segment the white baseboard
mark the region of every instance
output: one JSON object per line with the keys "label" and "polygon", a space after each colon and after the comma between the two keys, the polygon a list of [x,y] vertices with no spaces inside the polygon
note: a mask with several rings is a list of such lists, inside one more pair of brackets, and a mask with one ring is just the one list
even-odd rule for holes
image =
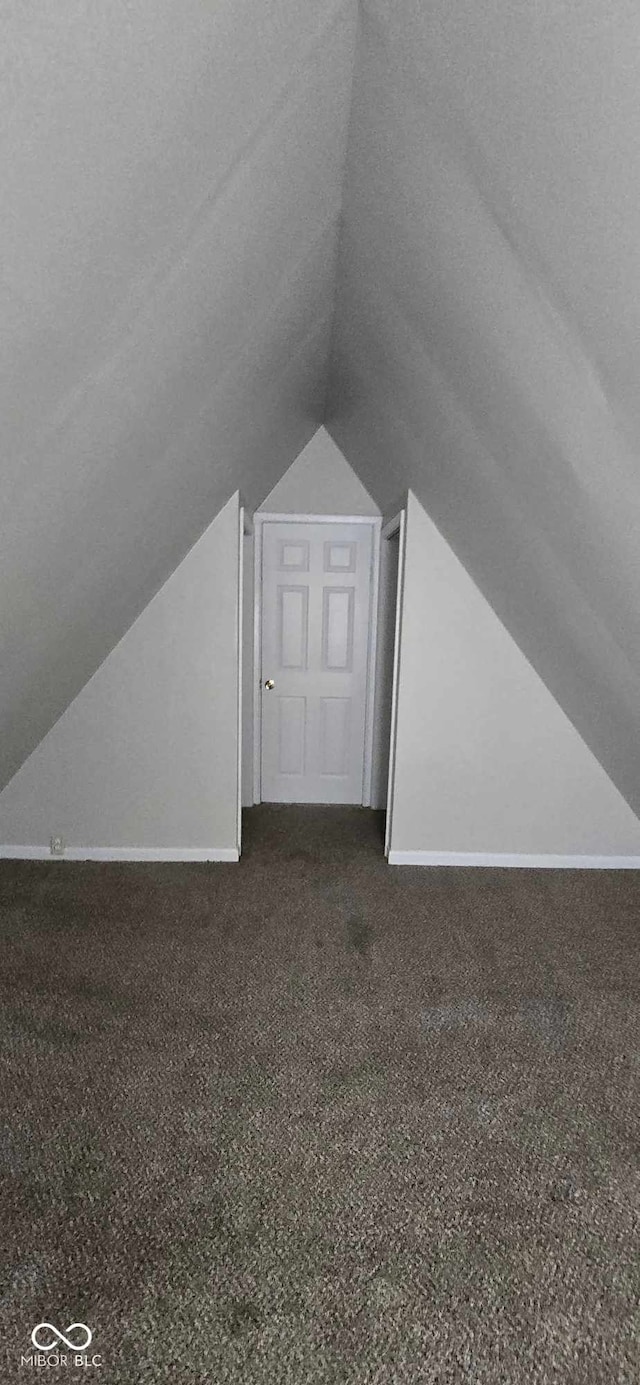
{"label": "white baseboard", "polygon": [[55,861],[172,862],[200,861],[205,862],[238,862],[240,853],[236,847],[185,848],[67,847],[62,854],[52,854],[48,846],[0,845],[0,859],[39,860]]}
{"label": "white baseboard", "polygon": [[640,870],[640,856],[575,855],[478,853],[392,850],[388,856],[388,864],[393,865],[442,866],[455,867],[485,867],[539,869],[621,869]]}

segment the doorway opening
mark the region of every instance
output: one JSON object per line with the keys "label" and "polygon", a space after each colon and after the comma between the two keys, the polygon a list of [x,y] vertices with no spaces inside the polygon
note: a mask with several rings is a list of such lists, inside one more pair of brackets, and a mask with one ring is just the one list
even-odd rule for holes
{"label": "doorway opening", "polygon": [[[383,528],[380,516],[277,514],[261,512],[254,515],[254,531],[246,557],[253,558],[253,648],[244,640],[244,659],[252,662],[252,754],[244,762],[244,803],[350,804],[389,810],[393,767],[394,695],[397,667],[404,512]],[[250,594],[245,586],[245,609]]]}

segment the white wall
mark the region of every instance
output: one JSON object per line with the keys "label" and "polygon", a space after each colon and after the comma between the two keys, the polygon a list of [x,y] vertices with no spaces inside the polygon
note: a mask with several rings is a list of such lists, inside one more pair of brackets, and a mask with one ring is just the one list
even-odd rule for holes
{"label": "white wall", "polygon": [[640,813],[640,390],[640,159],[638,10],[632,0],[428,0],[361,0],[358,52],[344,197],[328,428],[386,513],[410,485],[518,643],[635,809]]}
{"label": "white wall", "polygon": [[380,515],[380,510],[324,427],[320,427],[258,508],[262,511],[285,513],[353,515]]}
{"label": "white wall", "polygon": [[0,173],[5,214],[0,221],[0,445],[3,475],[0,514],[0,787],[14,772],[75,696],[237,487],[253,508],[312,434],[322,416],[333,307],[333,286],[355,29],[356,0],[137,0],[134,4],[37,2],[2,4],[2,82],[0,86]]}
{"label": "white wall", "polygon": [[408,500],[398,707],[397,747],[391,854],[405,852],[519,854],[537,856],[640,857],[640,823],[513,640],[411,491]]}
{"label": "white wall", "polygon": [[238,684],[237,679],[239,498],[235,494],[52,729],[0,795],[0,850],[12,855],[12,847],[41,848],[47,855],[50,837],[61,836],[74,854],[86,848],[134,854],[192,852],[232,859],[237,849],[238,747]]}

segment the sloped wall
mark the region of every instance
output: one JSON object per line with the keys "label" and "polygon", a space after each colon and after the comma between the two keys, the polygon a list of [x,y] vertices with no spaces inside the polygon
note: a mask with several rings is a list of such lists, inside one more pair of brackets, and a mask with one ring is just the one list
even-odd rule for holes
{"label": "sloped wall", "polygon": [[636,811],[640,811],[640,395],[640,208],[638,94],[640,71],[637,10],[625,0],[585,0],[577,5],[548,0],[362,0],[345,191],[328,427],[385,513],[410,484],[519,644]]}
{"label": "sloped wall", "polygon": [[586,864],[589,856],[602,865],[632,856],[640,867],[640,823],[449,547],[411,491],[408,499],[398,703],[397,739],[390,861],[400,863],[414,858],[428,863],[453,859],[472,863],[475,856],[528,857],[531,864],[552,864],[564,857]]}
{"label": "sloped wall", "polygon": [[0,224],[0,424],[3,482],[0,516],[0,787],[14,773],[237,488],[255,507],[322,420],[333,301],[334,269],[355,29],[355,0],[215,0],[139,0],[134,4],[40,3],[2,5],[2,83],[0,91],[0,169],[6,214]]}
{"label": "sloped wall", "polygon": [[234,495],[0,796],[0,854],[49,855],[50,837],[62,836],[70,856],[103,853],[112,857],[194,856],[209,859],[238,859],[238,592],[239,496]]}

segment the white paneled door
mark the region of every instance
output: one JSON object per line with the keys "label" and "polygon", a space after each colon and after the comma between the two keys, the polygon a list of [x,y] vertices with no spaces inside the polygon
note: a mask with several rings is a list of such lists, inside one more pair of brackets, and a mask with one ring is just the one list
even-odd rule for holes
{"label": "white paneled door", "polygon": [[264,522],[262,552],[262,800],[276,802],[361,804],[363,800],[363,783],[373,532],[369,524]]}

